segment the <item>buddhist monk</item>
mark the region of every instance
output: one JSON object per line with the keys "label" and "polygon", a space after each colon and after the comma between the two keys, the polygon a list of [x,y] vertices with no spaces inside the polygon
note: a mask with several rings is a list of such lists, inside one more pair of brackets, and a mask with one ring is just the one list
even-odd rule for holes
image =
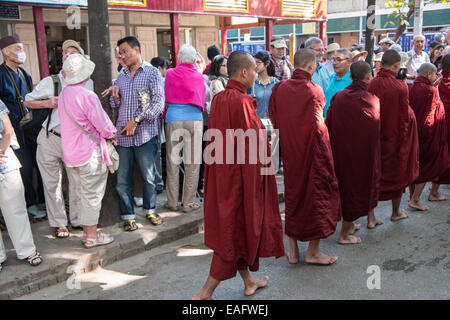
{"label": "buddhist monk", "polygon": [[325,97],[322,88],[310,80],[317,65],[314,53],[309,49],[300,49],[294,55],[295,70],[291,79],[282,81],[273,87],[269,105],[269,116],[275,129],[278,129],[284,166],[285,204],[285,233],[289,238],[290,250],[287,255],[289,263],[294,264],[299,263],[298,241],[309,242],[305,259],[306,263],[326,265],[334,264],[338,257],[326,255],[319,250],[320,239],[326,238],[334,233],[341,214],[339,191],[337,179],[335,173],[328,131],[324,122],[323,111],[325,103]]}
{"label": "buddhist monk", "polygon": [[375,224],[374,209],[377,205],[379,193],[379,186],[381,174],[380,116],[380,105],[378,97],[368,92],[367,88],[372,78],[370,65],[363,61],[357,61],[350,66],[350,76],[353,82],[350,86],[334,95],[331,101],[326,120],[329,132],[335,167],[336,175],[338,180],[342,206],[343,221],[338,243],[343,244],[357,244],[361,242],[361,238],[353,236],[354,232],[361,227],[353,222],[362,216],[368,216],[368,224]]}
{"label": "buddhist monk", "polygon": [[[251,55],[242,51],[234,51],[228,58],[227,65],[229,80],[225,90],[214,97],[209,118],[208,143],[205,152],[205,188],[204,207],[205,245],[214,251],[209,276],[204,286],[194,298],[205,300],[210,299],[219,282],[235,277],[238,270],[245,287],[244,294],[248,296],[253,295],[257,289],[267,285],[268,277],[258,280],[250,275],[249,270],[255,272],[259,267],[259,258],[284,256],[283,234],[275,175],[263,175],[262,170],[265,166],[260,160],[253,164],[249,159],[255,151],[254,147],[261,142],[258,134],[256,143],[250,143],[250,139],[244,139],[245,163],[235,161],[238,156],[231,151],[236,150],[238,154],[241,146],[227,149],[228,140],[214,150],[215,163],[211,163],[208,153],[212,144],[210,135],[210,131],[220,132],[224,138],[230,130],[256,133],[266,130],[256,112],[257,101],[246,94],[247,89],[253,86],[256,74],[256,63]],[[268,143],[266,137],[263,142],[269,154],[267,158],[271,159]],[[215,135],[214,144],[218,143]]]}
{"label": "buddhist monk", "polygon": [[[383,201],[392,200],[392,212],[391,221],[398,221],[407,218],[408,214],[404,209],[400,210],[400,205],[401,199],[406,187],[411,184],[416,180],[419,171],[418,152],[418,140],[417,125],[414,113],[409,105],[409,98],[408,87],[405,81],[400,80],[395,78],[400,68],[401,56],[396,50],[387,50],[384,54],[382,58],[381,68],[377,75],[371,82],[369,86],[368,91],[376,95],[380,100],[381,135],[380,134],[381,146],[381,173],[379,201]],[[377,219],[373,224],[367,226],[372,229],[383,222]]]}
{"label": "buddhist monk", "polygon": [[[443,57],[441,67],[442,65],[442,78],[438,87],[439,93],[440,98],[443,103],[445,111],[446,124],[447,130],[447,138],[449,154],[450,154],[450,54],[448,54]],[[450,184],[450,163],[447,165],[448,169],[441,175],[440,175],[436,182],[433,183],[430,194],[428,200],[431,201],[443,201],[448,199],[447,197],[439,193],[439,188],[440,184]]]}
{"label": "buddhist monk", "polygon": [[430,208],[420,202],[420,196],[425,186],[426,182],[432,181],[436,179],[447,170],[449,160],[447,138],[447,132],[445,116],[445,109],[439,96],[438,89],[433,85],[438,77],[436,67],[430,63],[423,63],[418,70],[418,77],[415,79],[410,91],[410,104],[415,113],[417,122],[419,138],[419,175],[411,189],[412,193],[408,206],[424,212]]}

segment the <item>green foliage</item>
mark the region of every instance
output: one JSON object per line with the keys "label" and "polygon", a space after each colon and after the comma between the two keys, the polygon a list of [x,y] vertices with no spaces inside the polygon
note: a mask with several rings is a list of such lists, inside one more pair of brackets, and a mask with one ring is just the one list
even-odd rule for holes
{"label": "green foliage", "polygon": [[[389,21],[386,22],[385,27],[389,25],[393,27],[398,26],[403,26],[409,27],[409,21],[412,15],[408,16],[408,12],[414,9],[415,4],[415,0],[407,0],[405,1],[389,1],[385,3],[385,7],[395,9],[392,13],[388,15]],[[424,0],[424,5],[432,3],[441,3],[446,4],[448,0]]]}

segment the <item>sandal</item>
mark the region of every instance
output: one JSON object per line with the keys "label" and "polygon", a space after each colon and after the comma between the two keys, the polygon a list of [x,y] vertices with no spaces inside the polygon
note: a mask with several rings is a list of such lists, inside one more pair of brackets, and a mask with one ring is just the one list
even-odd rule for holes
{"label": "sandal", "polygon": [[98,232],[97,236],[98,237],[94,239],[86,238],[86,242],[85,240],[84,245],[87,249],[92,248],[98,246],[106,245],[111,243],[115,240],[114,239],[112,236],[102,233]]}
{"label": "sandal", "polygon": [[200,208],[200,204],[198,203],[191,203],[186,206],[183,206],[183,210],[181,210],[185,213],[188,213],[198,209]]}
{"label": "sandal", "polygon": [[165,203],[164,206],[164,208],[168,209],[172,211],[177,211],[179,210],[178,206],[174,207],[171,206],[167,203]]}
{"label": "sandal", "polygon": [[5,261],[1,263],[0,264],[0,273],[2,271],[3,265],[5,262]]}
{"label": "sandal", "polygon": [[138,228],[136,224],[136,220],[127,220],[126,222],[125,220],[123,227],[124,227],[124,231],[129,232],[136,231]]}
{"label": "sandal", "polygon": [[[34,255],[30,256],[27,258],[26,258],[29,264],[34,267],[39,265],[41,264],[43,260],[39,252],[36,251]],[[37,262],[35,261],[39,259],[40,259],[39,262]]]}
{"label": "sandal", "polygon": [[152,224],[155,226],[161,225],[163,222],[163,220],[161,216],[156,213],[151,213],[153,214],[148,214],[146,217],[150,222]]}
{"label": "sandal", "polygon": [[67,227],[58,227],[60,228],[55,228],[55,237],[61,239],[67,238],[71,235],[70,234],[68,230]]}

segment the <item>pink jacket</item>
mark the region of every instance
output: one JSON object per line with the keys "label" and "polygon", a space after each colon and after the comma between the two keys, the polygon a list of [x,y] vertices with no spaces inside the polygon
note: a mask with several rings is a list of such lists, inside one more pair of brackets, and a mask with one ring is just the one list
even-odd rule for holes
{"label": "pink jacket", "polygon": [[[68,165],[74,167],[82,165],[88,161],[97,145],[79,128],[73,122],[66,113],[66,110],[76,122],[100,142],[100,147],[103,159],[106,165],[112,164],[107,151],[105,139],[111,139],[117,131],[110,119],[102,107],[99,99],[96,94],[86,89],[82,83],[74,85],[68,85],[59,96],[58,107],[58,112],[61,123],[61,135],[64,160]],[[65,103],[65,110],[63,103],[63,97]]]}

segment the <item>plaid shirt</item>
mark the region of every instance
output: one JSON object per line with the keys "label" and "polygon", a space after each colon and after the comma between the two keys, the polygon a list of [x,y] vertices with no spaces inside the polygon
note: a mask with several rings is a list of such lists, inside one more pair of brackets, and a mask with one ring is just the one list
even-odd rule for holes
{"label": "plaid shirt", "polygon": [[[131,77],[129,68],[124,68],[113,84],[118,87],[120,91],[120,100],[117,106],[111,96],[110,101],[111,107],[118,109],[118,117],[116,127],[119,133],[127,123],[138,115],[141,115],[144,119],[136,129],[134,136],[127,136],[118,134],[118,145],[125,147],[141,146],[153,138],[158,135],[158,120],[164,108],[164,93],[162,77],[159,70],[144,61],[138,68],[134,77]],[[142,98],[142,91],[147,92],[147,97]]]}
{"label": "plaid shirt", "polygon": [[294,69],[289,61],[284,57],[278,62],[277,63],[273,57],[272,56],[272,60],[274,64],[275,68],[275,75],[278,80],[283,80],[290,79],[292,75]]}

